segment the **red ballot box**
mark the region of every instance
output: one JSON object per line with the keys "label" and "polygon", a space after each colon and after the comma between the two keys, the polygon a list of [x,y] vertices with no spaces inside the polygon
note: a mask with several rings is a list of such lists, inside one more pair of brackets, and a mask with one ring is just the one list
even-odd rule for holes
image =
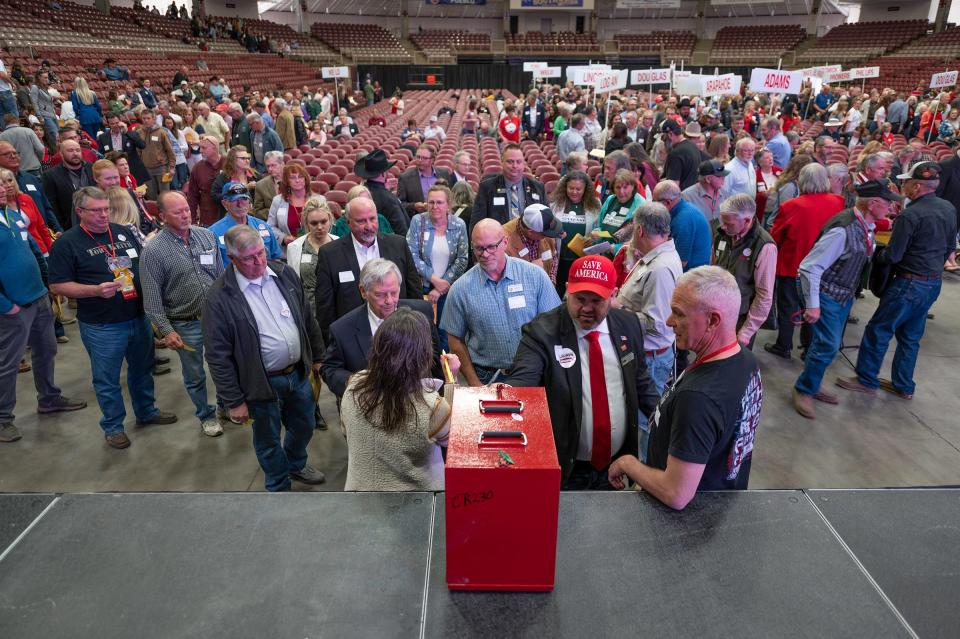
{"label": "red ballot box", "polygon": [[458,387],[455,392],[445,471],[446,563],[448,588],[456,590],[546,591],[553,590],[555,572],[559,497],[561,478],[545,391],[541,388],[500,388],[472,388]]}

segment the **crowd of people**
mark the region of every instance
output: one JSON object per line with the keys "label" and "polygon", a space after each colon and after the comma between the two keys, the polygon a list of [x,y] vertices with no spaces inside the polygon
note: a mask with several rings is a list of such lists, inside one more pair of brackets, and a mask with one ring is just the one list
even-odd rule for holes
{"label": "crowd of people", "polygon": [[[763,396],[759,362],[752,352],[761,327],[778,330],[764,350],[791,359],[797,325],[804,368],[793,389],[793,406],[803,417],[816,418],[816,404],[841,401],[823,382],[867,273],[880,304],[864,331],[855,377],[838,379],[840,388],[865,394],[881,389],[909,401],[916,389],[913,372],[928,310],[939,295],[943,271],[955,269],[960,158],[938,163],[926,155],[955,96],[923,96],[912,106],[890,91],[867,95],[827,86],[815,96],[730,96],[710,101],[673,96],[595,95],[578,87],[544,85],[512,100],[502,95],[469,97],[459,132],[443,131],[436,116],[410,120],[398,139],[414,159],[400,175],[382,148],[356,154],[353,173],[364,182],[350,190],[343,210],[310,190],[311,174],[286,152],[357,134],[364,123],[320,89],[261,95],[252,91],[195,93],[186,77],[166,96],[145,85],[111,101],[107,111],[78,77],[69,103],[50,100],[49,73],[39,68],[30,91],[32,113],[3,98],[14,80],[1,70],[0,99],[7,125],[0,137],[0,182],[6,199],[0,226],[0,442],[14,442],[22,436],[14,424],[15,381],[28,345],[41,413],[82,410],[87,403],[64,395],[53,379],[57,344],[68,342],[62,324],[76,320],[89,359],[105,442],[118,450],[131,446],[119,377],[126,361],[127,387],[138,425],[168,424],[178,417],[155,406],[155,377],[169,371],[163,352],[176,352],[201,434],[220,437],[225,421],[249,425],[268,491],[289,490],[292,481],[323,483],[324,473],[307,462],[307,447],[315,429],[327,427],[316,400],[323,384],[335,395],[349,454],[347,490],[438,490],[443,488],[443,453],[457,383],[546,387],[564,489],[613,489],[635,484],[674,508],[683,508],[698,490],[746,488]],[[499,143],[501,170],[470,186],[479,159],[461,149],[449,170],[433,164],[447,135],[494,137]],[[560,178],[550,192],[527,169],[523,145],[552,143],[558,152]],[[880,138],[868,140],[851,110],[885,109]],[[844,143],[859,154],[854,173],[830,151]],[[890,378],[879,377],[883,357],[893,336],[898,340]],[[885,138],[911,132],[911,107],[919,116],[915,139]],[[404,118],[401,93],[389,117]]]}

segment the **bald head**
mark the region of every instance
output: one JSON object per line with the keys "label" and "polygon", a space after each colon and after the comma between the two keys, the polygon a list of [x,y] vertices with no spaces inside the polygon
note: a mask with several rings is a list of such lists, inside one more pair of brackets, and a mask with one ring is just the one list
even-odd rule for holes
{"label": "bald head", "polygon": [[63,163],[66,167],[73,169],[79,168],[83,164],[82,150],[80,144],[75,140],[63,140],[60,145],[60,151]]}

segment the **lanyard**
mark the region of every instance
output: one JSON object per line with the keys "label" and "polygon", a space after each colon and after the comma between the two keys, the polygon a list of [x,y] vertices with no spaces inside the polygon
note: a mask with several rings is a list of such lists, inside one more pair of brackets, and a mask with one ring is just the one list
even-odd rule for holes
{"label": "lanyard", "polygon": [[108,227],[107,231],[110,238],[110,246],[113,251],[109,250],[102,244],[81,224],[80,226],[89,237],[97,243],[97,244],[106,254],[115,259],[117,258],[117,253],[112,234],[112,230]]}
{"label": "lanyard", "polygon": [[739,342],[735,340],[727,345],[716,350],[697,360],[685,370],[687,371],[691,371],[715,357],[733,349],[739,345]]}
{"label": "lanyard", "polygon": [[[8,206],[4,206],[3,211],[5,220],[8,227],[13,228],[15,222],[11,221],[9,213],[10,213],[10,209]],[[16,210],[19,219],[23,219],[22,218],[19,208],[19,204]]]}
{"label": "lanyard", "polygon": [[868,257],[869,257],[872,251],[872,243],[870,239],[868,230],[866,226],[865,221],[858,211],[854,207],[855,216],[860,225],[861,229],[863,232],[865,239],[866,249]]}

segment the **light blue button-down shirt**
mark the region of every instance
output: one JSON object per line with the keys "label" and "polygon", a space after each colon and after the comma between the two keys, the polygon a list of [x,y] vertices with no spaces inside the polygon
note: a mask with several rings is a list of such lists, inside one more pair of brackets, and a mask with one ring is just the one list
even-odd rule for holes
{"label": "light blue button-down shirt", "polygon": [[498,281],[493,281],[479,265],[472,267],[450,287],[441,322],[441,329],[466,341],[472,364],[490,368],[510,368],[521,337],[521,327],[539,314],[557,307],[561,302],[545,271],[539,267],[519,259],[508,257],[503,277]]}
{"label": "light blue button-down shirt", "polygon": [[265,369],[269,372],[281,370],[299,361],[301,352],[300,334],[290,308],[282,294],[276,281],[277,275],[268,267],[263,276],[255,280],[248,280],[239,271],[235,272],[238,285],[244,296],[254,316],[258,328],[261,356]]}

